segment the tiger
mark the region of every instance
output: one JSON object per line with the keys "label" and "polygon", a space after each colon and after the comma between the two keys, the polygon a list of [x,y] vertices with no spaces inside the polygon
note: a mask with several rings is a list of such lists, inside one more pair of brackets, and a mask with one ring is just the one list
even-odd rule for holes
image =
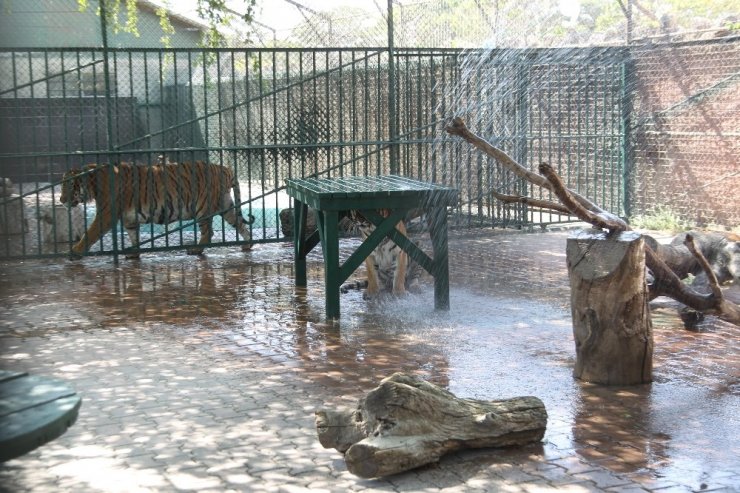
{"label": "tiger", "polygon": [[[112,229],[117,219],[121,220],[135,250],[139,243],[139,224],[166,224],[180,220],[194,219],[198,224],[201,238],[198,244],[187,249],[187,254],[200,255],[203,251],[203,245],[209,243],[213,235],[211,217],[218,212],[248,243],[241,248],[245,251],[251,249],[251,235],[249,226],[255,221],[251,213],[246,221],[240,210],[241,201],[239,185],[234,173],[229,167],[200,161],[193,162],[173,163],[160,158],[159,164],[147,165],[128,163],[118,163],[111,165],[114,177],[116,218],[112,217],[111,208],[110,165],[90,164],[81,169],[75,168],[68,171],[63,175],[60,202],[69,208],[85,202],[95,201],[96,213],[89,227],[80,240],[71,249],[71,256],[76,259]],[[137,251],[126,254],[126,258],[139,258]],[[230,187],[235,195],[232,201]]]}
{"label": "tiger", "polygon": [[[401,296],[417,283],[420,266],[408,258],[408,254],[404,251],[389,238],[385,237],[365,260],[367,275],[367,280],[344,284],[341,288],[342,293],[346,293],[353,289],[365,289],[363,297],[367,299],[371,299],[379,295],[381,291],[390,291],[395,296]],[[360,211],[352,210],[347,214],[354,228],[358,230],[363,240],[366,240],[375,229],[374,224],[365,218]],[[407,236],[406,222],[402,220],[397,223],[396,228],[402,235]],[[391,211],[387,209],[380,209],[376,211],[383,217],[388,217]]]}

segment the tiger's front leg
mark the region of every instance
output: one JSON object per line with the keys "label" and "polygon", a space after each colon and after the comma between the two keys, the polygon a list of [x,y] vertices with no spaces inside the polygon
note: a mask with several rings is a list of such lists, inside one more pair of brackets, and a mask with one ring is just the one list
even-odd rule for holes
{"label": "tiger's front leg", "polygon": [[[112,221],[108,216],[105,209],[99,209],[96,214],[87,230],[78,243],[73,246],[71,250],[71,259],[79,259],[88,249],[102,238],[112,227]],[[102,215],[104,219],[100,219]]]}
{"label": "tiger's front leg", "polygon": [[[394,247],[398,249],[398,256],[394,273],[393,294],[397,296],[405,295],[406,289],[406,278],[408,262],[408,254],[397,245]],[[396,228],[403,236],[407,237],[407,230],[403,221],[399,221]]]}
{"label": "tiger's front leg", "polygon": [[368,282],[366,290],[363,296],[364,299],[371,299],[375,297],[379,294],[379,280],[376,266],[374,253],[373,253],[365,259],[365,264],[367,272],[367,282]]}
{"label": "tiger's front leg", "polygon": [[200,232],[200,239],[197,244],[199,246],[192,246],[187,249],[187,253],[190,255],[200,255],[203,253],[204,249],[202,245],[209,244],[211,241],[213,233],[211,222],[211,217],[198,223]]}

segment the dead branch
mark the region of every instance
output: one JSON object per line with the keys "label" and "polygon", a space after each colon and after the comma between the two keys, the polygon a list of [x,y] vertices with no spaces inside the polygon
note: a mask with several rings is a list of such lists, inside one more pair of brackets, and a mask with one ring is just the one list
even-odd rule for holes
{"label": "dead branch", "polygon": [[[484,153],[497,160],[498,162],[518,176],[533,184],[550,191],[554,192],[553,187],[545,178],[530,171],[510,157],[507,153],[489,143],[484,139],[471,132],[460,117],[456,117],[451,121],[453,122],[444,129],[451,135],[455,135],[462,138]],[[607,212],[588,199],[573,191],[569,191],[577,202],[585,208],[597,214]]]}
{"label": "dead branch", "polygon": [[715,297],[720,298],[723,296],[719,283],[715,274],[706,258],[698,248],[691,234],[687,234],[684,240],[685,245],[695,257],[707,277],[710,289],[712,293]]}
{"label": "dead branch", "polygon": [[655,279],[650,288],[650,298],[652,299],[658,296],[667,296],[693,309],[707,314],[714,315],[727,322],[740,326],[740,306],[726,300],[720,290],[719,297],[714,292],[707,294],[698,293],[681,281],[678,277],[653,250],[646,246],[645,250],[646,256],[646,265],[651,271]]}
{"label": "dead branch", "polygon": [[562,205],[555,202],[527,197],[523,196],[503,194],[494,190],[491,193],[495,198],[505,203],[519,203],[530,206],[554,211],[570,215],[571,213],[569,209]]}
{"label": "dead branch", "polygon": [[[449,134],[459,136],[484,153],[492,157],[505,167],[530,183],[553,192],[563,204],[562,206],[546,201],[539,202],[540,206],[571,214],[596,227],[614,232],[631,230],[626,222],[620,218],[599,207],[588,199],[567,188],[553,168],[546,163],[542,163],[539,168],[541,176],[529,171],[504,152],[469,130],[461,118],[457,117],[445,128]],[[686,245],[702,264],[710,281],[711,293],[707,294],[698,293],[682,282],[679,278],[652,248],[649,244],[645,244],[645,264],[651,271],[655,280],[650,287],[650,299],[663,295],[671,298],[695,310],[714,315],[723,320],[740,326],[740,307],[725,299],[709,264],[691,240],[693,246]],[[527,197],[510,196],[493,192],[494,197],[504,197],[503,202],[538,203]]]}
{"label": "dead branch", "polygon": [[611,232],[625,231],[629,229],[628,225],[620,218],[604,211],[595,213],[583,207],[575,198],[572,192],[566,188],[563,182],[551,166],[546,163],[540,163],[539,170],[552,186],[553,193],[561,200],[566,209],[570,210],[572,214],[582,220],[591,224],[600,229],[607,229]]}

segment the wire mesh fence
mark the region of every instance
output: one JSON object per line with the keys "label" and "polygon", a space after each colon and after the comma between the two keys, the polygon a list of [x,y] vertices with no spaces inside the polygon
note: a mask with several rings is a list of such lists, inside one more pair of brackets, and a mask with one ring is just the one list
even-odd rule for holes
{"label": "wire mesh fence", "polygon": [[258,3],[254,23],[237,27],[242,36],[231,37],[238,44],[248,38],[250,44],[268,47],[283,46],[327,47],[336,46],[388,46],[390,36],[395,46],[406,48],[542,48],[549,47],[623,45],[644,39],[678,35],[689,32],[712,37],[719,30],[737,30],[739,20],[736,2],[722,0],[675,2],[656,1],[608,0],[587,2],[576,0],[535,0],[524,3],[512,0],[376,0],[372,1],[360,0],[271,0]]}
{"label": "wire mesh fence", "polygon": [[[572,220],[566,216],[497,203],[490,191],[541,196],[490,159],[445,134],[444,126],[452,116],[464,116],[469,126],[533,171],[542,160],[554,165],[568,185],[615,213],[626,215],[648,211],[657,200],[701,221],[737,225],[737,146],[740,37],[725,33],[717,39],[679,42],[671,38],[611,47],[532,48],[536,43],[505,33],[521,13],[507,2],[435,2],[393,2],[392,25],[387,6],[364,3],[364,15],[348,8],[335,11],[356,21],[341,23],[319,8],[302,11],[304,33],[285,44],[325,43],[311,38],[320,27],[326,29],[326,41],[378,47],[193,48],[206,26],[182,16],[174,16],[170,45],[186,44],[188,48],[162,48],[158,13],[145,5],[139,13],[139,36],[109,28],[109,49],[100,49],[101,19],[92,11],[61,11],[43,21],[54,27],[82,20],[85,27],[70,38],[79,47],[49,48],[50,38],[36,39],[43,47],[15,47],[3,37],[0,53],[0,175],[13,181],[0,207],[0,256],[63,255],[92,223],[95,207],[67,210],[59,202],[61,179],[66,170],[91,163],[130,162],[146,164],[206,160],[233,169],[242,186],[242,214],[255,216],[251,237],[254,242],[284,240],[279,211],[291,205],[282,188],[287,177],[400,174],[458,187],[462,201],[452,214],[452,227],[491,226],[534,227]],[[180,248],[197,237],[196,225],[189,221],[143,232],[144,249]],[[699,162],[705,168],[698,189],[714,195],[712,205],[698,209],[688,181]],[[475,44],[479,49],[401,47],[406,44],[445,44],[433,35],[448,35],[451,28],[467,39],[447,44]],[[130,245],[121,228],[93,247],[93,252],[107,254]],[[214,218],[215,244],[229,245],[244,242],[220,217]],[[530,27],[560,19],[552,6],[531,14]],[[545,37],[538,44],[557,45],[565,38]],[[436,12],[432,30],[424,17]],[[281,44],[276,29],[271,44]],[[134,43],[144,47],[116,47]]]}

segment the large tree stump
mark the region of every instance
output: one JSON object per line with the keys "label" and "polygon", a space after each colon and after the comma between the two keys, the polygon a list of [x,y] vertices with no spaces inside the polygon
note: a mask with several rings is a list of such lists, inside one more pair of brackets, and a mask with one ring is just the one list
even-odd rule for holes
{"label": "large tree stump", "polygon": [[610,385],[630,385],[650,382],[652,378],[653,337],[648,305],[648,293],[645,275],[645,259],[644,242],[639,234],[627,231],[609,236],[602,231],[593,229],[575,233],[567,240],[567,261],[571,290],[571,305],[576,352],[575,377],[588,382]]}
{"label": "large tree stump", "polygon": [[543,402],[535,397],[522,397],[498,401],[484,401],[458,398],[446,390],[413,376],[397,373],[381,381],[380,385],[361,399],[355,411],[341,412],[323,410],[316,413],[316,424],[320,443],[326,448],[334,448],[345,454],[345,461],[350,472],[364,478],[387,476],[439,460],[442,455],[458,449],[521,445],[541,440],[546,429],[547,415]]}

